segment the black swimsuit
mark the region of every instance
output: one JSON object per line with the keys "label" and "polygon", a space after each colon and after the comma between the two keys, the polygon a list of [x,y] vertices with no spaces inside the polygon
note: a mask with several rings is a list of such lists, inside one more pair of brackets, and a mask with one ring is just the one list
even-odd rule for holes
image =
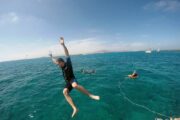
{"label": "black swimsuit", "polygon": [[72,89],[73,88],[72,85],[73,82],[77,82],[75,79],[75,77],[73,71],[72,65],[70,57],[67,57],[66,60],[65,66],[62,68],[63,76],[65,80],[66,83],[65,88],[67,88],[69,91],[69,93]]}

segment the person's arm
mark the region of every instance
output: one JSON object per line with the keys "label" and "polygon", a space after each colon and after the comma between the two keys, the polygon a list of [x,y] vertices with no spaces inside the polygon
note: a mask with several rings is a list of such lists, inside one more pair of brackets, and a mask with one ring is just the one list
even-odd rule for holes
{"label": "person's arm", "polygon": [[60,37],[60,42],[63,47],[66,57],[69,57],[69,53],[67,47],[65,46],[64,39],[63,37]]}
{"label": "person's arm", "polygon": [[58,64],[57,60],[55,60],[57,59],[53,57],[51,52],[50,54],[49,52],[49,55],[51,58],[54,64]]}
{"label": "person's arm", "polygon": [[133,77],[136,73],[136,70],[135,69],[132,75]]}

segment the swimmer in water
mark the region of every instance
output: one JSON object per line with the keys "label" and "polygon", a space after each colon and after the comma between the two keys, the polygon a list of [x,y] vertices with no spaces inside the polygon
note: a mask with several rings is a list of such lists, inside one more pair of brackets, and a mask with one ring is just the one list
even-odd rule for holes
{"label": "swimmer in water", "polygon": [[94,70],[89,70],[81,69],[81,73],[86,74],[93,74],[97,72],[93,69]]}
{"label": "swimmer in water", "polygon": [[52,53],[49,54],[49,55],[54,63],[58,65],[62,70],[64,79],[65,79],[66,84],[63,90],[63,93],[68,103],[69,103],[73,110],[72,117],[74,117],[74,116],[78,111],[78,110],[72,99],[70,95],[70,93],[73,88],[83,93],[92,99],[96,100],[100,100],[100,97],[92,94],[88,91],[82,86],[78,83],[73,72],[73,69],[70,57],[68,50],[65,45],[64,40],[64,39],[62,36],[60,39],[60,43],[64,49],[66,57],[66,61],[63,61],[65,60],[61,58],[55,59],[52,55]]}
{"label": "swimmer in water", "polygon": [[134,79],[138,77],[138,73],[137,75],[136,71],[134,71],[133,74],[127,76],[130,78]]}

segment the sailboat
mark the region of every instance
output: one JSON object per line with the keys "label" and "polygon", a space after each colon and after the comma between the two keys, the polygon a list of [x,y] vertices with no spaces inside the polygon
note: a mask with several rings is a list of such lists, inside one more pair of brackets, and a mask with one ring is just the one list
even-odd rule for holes
{"label": "sailboat", "polygon": [[160,49],[158,47],[157,52],[160,52]]}

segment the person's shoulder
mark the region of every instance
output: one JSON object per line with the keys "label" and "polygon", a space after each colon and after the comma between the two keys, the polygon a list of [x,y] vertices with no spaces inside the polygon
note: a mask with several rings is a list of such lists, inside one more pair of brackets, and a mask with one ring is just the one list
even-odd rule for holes
{"label": "person's shoulder", "polygon": [[70,56],[65,56],[66,58],[70,58]]}
{"label": "person's shoulder", "polygon": [[71,60],[70,56],[66,56],[66,61],[67,65],[71,65]]}
{"label": "person's shoulder", "polygon": [[69,61],[67,60],[71,60],[70,56],[66,56],[66,60]]}

